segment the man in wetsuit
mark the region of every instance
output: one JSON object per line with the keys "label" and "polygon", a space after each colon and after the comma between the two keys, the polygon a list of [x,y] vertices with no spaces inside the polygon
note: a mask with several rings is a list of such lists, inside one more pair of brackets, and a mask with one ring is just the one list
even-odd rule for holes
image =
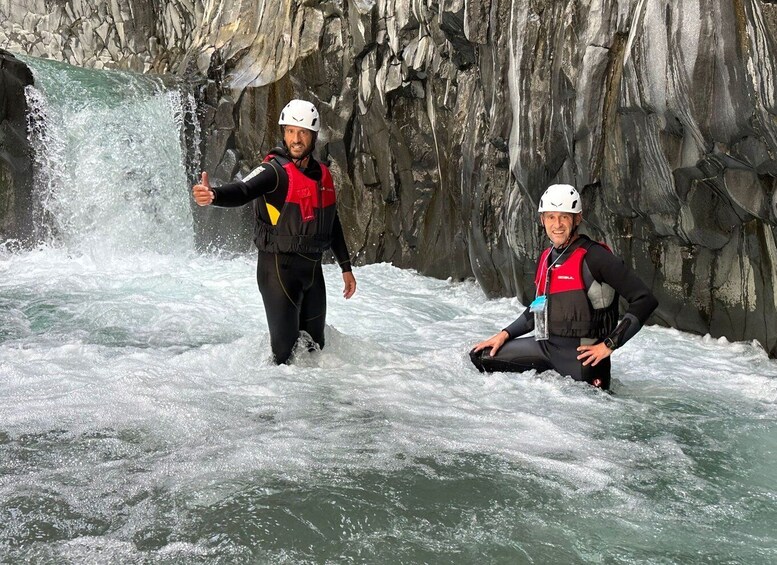
{"label": "man in wetsuit", "polygon": [[[539,207],[540,220],[552,244],[539,258],[535,279],[535,300],[514,322],[494,336],[477,344],[470,352],[471,360],[480,371],[544,371],[550,369],[600,388],[610,389],[610,355],[637,333],[657,306],[657,301],[645,284],[617,257],[606,247],[577,232],[582,219],[581,199],[576,189],[570,185],[558,184],[549,187],[542,196]],[[618,323],[619,295],[627,300],[628,308],[622,320]],[[534,337],[519,337],[534,330]]]}
{"label": "man in wetsuit", "polygon": [[321,122],[314,104],[301,100],[292,100],[283,109],[278,122],[283,132],[283,147],[271,150],[262,164],[243,179],[217,187],[210,186],[206,173],[202,174],[202,181],[193,187],[193,197],[199,206],[239,207],[253,201],[256,219],[254,240],[258,249],[257,282],[262,296],[268,323],[274,360],[279,364],[288,362],[301,331],[305,331],[319,347],[323,347],[326,310],[326,292],[321,264],[323,252],[330,247],[341,268],[344,284],[343,296],[348,299],[355,293],[356,285],[342,228],[337,212],[334,186],[328,167],[311,156]]}

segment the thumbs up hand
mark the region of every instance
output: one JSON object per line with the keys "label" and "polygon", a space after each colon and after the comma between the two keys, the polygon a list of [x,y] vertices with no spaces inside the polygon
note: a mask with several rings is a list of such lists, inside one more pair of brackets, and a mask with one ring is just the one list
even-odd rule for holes
{"label": "thumbs up hand", "polygon": [[200,183],[196,184],[192,187],[192,191],[195,202],[200,206],[205,206],[209,205],[213,202],[215,195],[209,183],[207,172],[202,172],[201,180]]}

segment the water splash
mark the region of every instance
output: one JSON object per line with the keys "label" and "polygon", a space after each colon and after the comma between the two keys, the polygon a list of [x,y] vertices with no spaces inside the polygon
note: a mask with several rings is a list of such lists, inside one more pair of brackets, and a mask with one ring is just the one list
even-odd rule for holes
{"label": "water splash", "polygon": [[76,253],[125,254],[137,251],[152,251],[162,253],[185,253],[193,250],[193,225],[188,188],[186,139],[191,139],[194,147],[199,145],[199,126],[196,122],[193,97],[179,90],[166,88],[160,79],[119,71],[92,71],[54,62],[24,57],[35,77],[35,86],[27,88],[31,142],[35,151],[36,191],[40,208],[35,215],[39,237],[48,243],[62,245]]}

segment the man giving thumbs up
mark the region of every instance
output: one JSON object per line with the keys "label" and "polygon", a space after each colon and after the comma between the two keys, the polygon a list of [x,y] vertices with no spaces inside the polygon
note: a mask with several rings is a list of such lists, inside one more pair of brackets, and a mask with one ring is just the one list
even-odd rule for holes
{"label": "man giving thumbs up", "polygon": [[334,186],[328,167],[318,162],[312,155],[320,123],[318,111],[312,103],[293,99],[284,107],[279,120],[283,136],[283,146],[271,150],[262,164],[244,178],[215,188],[210,186],[207,173],[203,172],[201,181],[192,188],[193,198],[199,206],[237,207],[256,200],[254,241],[258,249],[257,281],[266,311],[274,360],[279,364],[288,362],[301,331],[305,331],[319,347],[323,347],[326,312],[326,293],[321,263],[323,251],[331,248],[341,268],[344,284],[343,296],[348,299],[356,292],[356,285],[342,228],[337,212]]}

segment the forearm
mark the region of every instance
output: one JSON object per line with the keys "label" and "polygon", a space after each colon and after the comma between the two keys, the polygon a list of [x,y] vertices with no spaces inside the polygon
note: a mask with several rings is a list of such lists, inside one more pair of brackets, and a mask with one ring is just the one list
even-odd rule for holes
{"label": "forearm", "polygon": [[515,338],[530,332],[534,329],[534,320],[533,315],[527,308],[521,316],[508,326],[502,330],[506,332],[512,340]]}
{"label": "forearm", "polygon": [[331,249],[343,273],[344,272],[350,272],[352,269],[350,258],[341,223],[338,216],[336,214],[333,226]]}
{"label": "forearm", "polygon": [[245,205],[255,199],[258,195],[255,196],[251,195],[247,185],[242,181],[234,181],[218,187],[211,187],[214,197],[212,205],[220,207],[237,207]]}
{"label": "forearm", "polygon": [[237,207],[242,206],[262,196],[273,192],[281,186],[285,189],[287,185],[286,177],[280,173],[271,160],[261,165],[248,174],[245,178],[233,181],[211,189],[214,195],[213,205],[224,207]]}
{"label": "forearm", "polygon": [[616,349],[621,347],[639,332],[643,325],[636,316],[627,312],[616,327],[605,339],[605,341],[610,340]]}

